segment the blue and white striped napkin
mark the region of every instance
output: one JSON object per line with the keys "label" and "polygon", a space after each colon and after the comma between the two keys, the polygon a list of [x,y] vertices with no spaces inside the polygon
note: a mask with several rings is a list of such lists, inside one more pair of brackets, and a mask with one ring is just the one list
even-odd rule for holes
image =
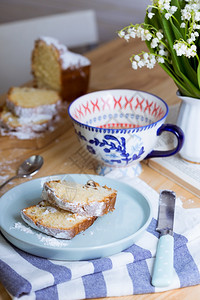
{"label": "blue and white striped napkin", "polygon": [[158,233],[155,231],[158,206],[158,193],[138,178],[135,178],[130,185],[142,190],[143,194],[147,195],[152,199],[153,211],[153,218],[148,228],[137,243],[120,253],[109,257],[86,261],[60,261],[50,260],[34,256],[24,252],[14,247],[4,239],[0,233],[0,280],[7,290],[13,299],[28,300],[36,299],[39,300],[67,300],[117,296],[158,292],[188,286],[200,284],[200,209],[184,209],[181,204],[180,200],[177,201],[175,217],[175,232],[174,236],[175,240],[174,261],[174,279],[172,285],[167,288],[154,288],[151,284],[151,277],[158,238]]}

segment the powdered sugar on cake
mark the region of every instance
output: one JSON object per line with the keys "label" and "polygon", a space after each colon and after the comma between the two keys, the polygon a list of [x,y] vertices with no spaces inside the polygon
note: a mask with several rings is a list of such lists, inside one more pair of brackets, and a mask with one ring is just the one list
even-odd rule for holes
{"label": "powdered sugar on cake", "polygon": [[50,132],[54,130],[56,125],[61,120],[61,116],[57,115],[52,118],[51,116],[47,115],[36,116],[34,115],[30,118],[25,117],[21,117],[17,119],[18,123],[18,126],[13,127],[12,124],[12,116],[9,111],[8,114],[8,122],[4,122],[1,118],[0,121],[0,134],[3,136],[14,136],[18,138],[23,140],[26,139],[31,139],[38,138],[44,135],[44,133],[48,131]]}
{"label": "powdered sugar on cake", "polygon": [[27,123],[27,119],[30,121],[36,122],[42,120],[49,119],[56,114],[58,110],[61,105],[62,101],[61,100],[57,101],[57,103],[46,105],[41,105],[34,107],[31,108],[25,107],[16,106],[13,102],[9,101],[9,99],[6,99],[6,105],[9,110],[13,112],[16,116],[20,117],[19,122]]}
{"label": "powdered sugar on cake", "polygon": [[77,184],[70,186],[72,184],[63,180],[61,181],[52,181],[44,183],[42,194],[42,198],[52,204],[57,206],[62,209],[85,216],[101,216],[113,210],[115,205],[116,197],[116,191],[109,188],[100,186],[95,182],[96,186],[90,186],[81,184]]}
{"label": "powdered sugar on cake", "polygon": [[51,45],[52,45],[57,48],[60,52],[61,54],[67,51],[68,51],[68,49],[65,45],[61,44],[60,44],[58,40],[54,38],[45,36],[41,36],[39,39],[44,41],[46,44],[50,46]]}
{"label": "powdered sugar on cake", "polygon": [[[68,241],[65,241],[59,240],[53,237],[49,236],[45,236],[45,235],[41,233],[37,233],[36,236],[40,242],[47,246],[57,247],[61,247],[66,246],[68,245]],[[20,222],[16,222],[10,229],[13,229],[18,230],[27,234],[35,234],[35,230],[34,232],[31,228],[24,225]]]}
{"label": "powdered sugar on cake", "polygon": [[53,38],[49,37],[40,37],[40,39],[44,41],[47,45],[53,45],[60,53],[60,58],[62,62],[62,67],[64,70],[69,68],[73,68],[74,67],[79,68],[82,66],[87,66],[91,64],[90,60],[87,58],[83,56],[76,53],[74,53],[68,50],[68,48],[64,45],[60,44],[59,41]]}

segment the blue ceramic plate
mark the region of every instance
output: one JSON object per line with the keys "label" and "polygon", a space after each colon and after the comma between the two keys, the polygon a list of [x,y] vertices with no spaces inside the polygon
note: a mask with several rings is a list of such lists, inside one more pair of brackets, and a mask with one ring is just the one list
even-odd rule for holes
{"label": "blue ceramic plate", "polygon": [[[1,199],[0,227],[3,234],[11,243],[22,250],[35,255],[51,259],[62,260],[84,260],[98,258],[115,254],[131,246],[142,234],[149,224],[152,218],[150,201],[142,194],[130,186],[115,180],[95,175],[73,174],[59,175],[40,178],[26,182],[15,187],[3,195]],[[76,236],[71,240],[61,240],[50,237],[36,230],[32,229],[25,224],[21,218],[20,213],[21,209],[31,205],[37,204],[40,200],[43,183],[48,180],[62,179],[65,178],[66,180],[85,184],[87,180],[92,179],[103,185],[116,189],[118,191],[115,210],[97,219],[92,226],[85,231]]]}

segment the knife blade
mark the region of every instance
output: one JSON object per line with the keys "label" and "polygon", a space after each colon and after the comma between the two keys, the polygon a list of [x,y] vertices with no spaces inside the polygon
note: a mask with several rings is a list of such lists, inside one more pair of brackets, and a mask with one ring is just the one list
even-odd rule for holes
{"label": "knife blade", "polygon": [[176,194],[172,191],[168,190],[164,190],[160,192],[159,201],[158,224],[156,229],[160,234],[158,242],[156,256],[153,271],[152,280],[152,284],[156,287],[163,287],[168,286],[172,282],[173,276],[174,254],[174,246],[173,229],[175,208]]}

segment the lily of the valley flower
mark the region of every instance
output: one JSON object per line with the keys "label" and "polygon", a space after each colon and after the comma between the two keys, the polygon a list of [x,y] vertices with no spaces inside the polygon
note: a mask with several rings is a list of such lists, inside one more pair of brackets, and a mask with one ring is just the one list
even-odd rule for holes
{"label": "lily of the valley flower", "polygon": [[146,42],[149,52],[144,52],[134,55],[130,58],[133,69],[143,68],[141,67],[153,68],[157,62],[169,74],[177,85],[182,94],[193,97],[197,97],[200,98],[200,44],[200,0],[149,0],[153,3],[147,7],[145,21],[141,24],[130,25],[119,31],[118,35],[128,41],[132,38],[140,38],[141,40]]}

